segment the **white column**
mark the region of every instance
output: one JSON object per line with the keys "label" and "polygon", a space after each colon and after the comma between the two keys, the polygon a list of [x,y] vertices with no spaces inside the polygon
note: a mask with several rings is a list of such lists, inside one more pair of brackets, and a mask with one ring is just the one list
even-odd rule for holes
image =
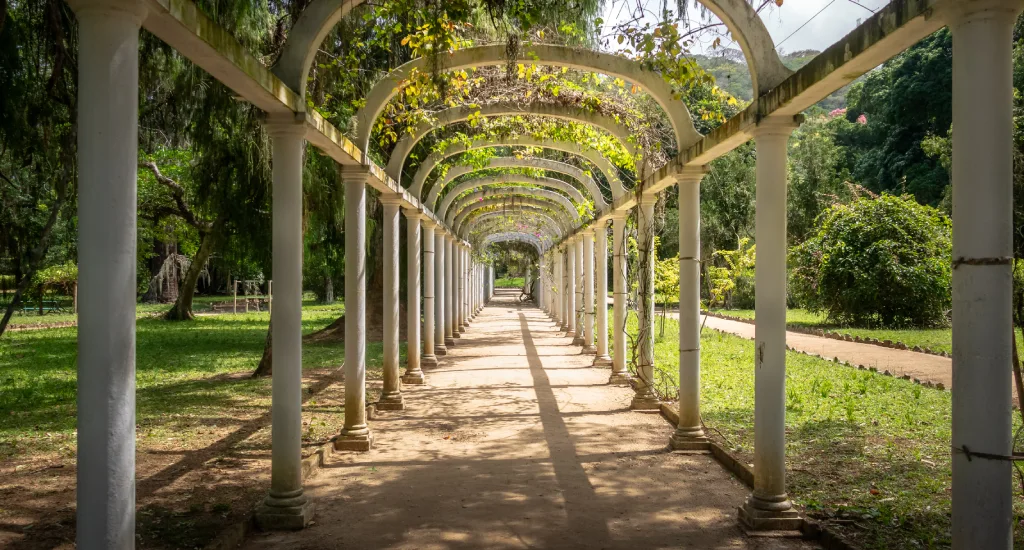
{"label": "white column", "polygon": [[402,203],[398,197],[382,196],[380,200],[383,206],[383,267],[384,271],[383,320],[383,384],[382,393],[377,404],[378,410],[404,410],[404,401],[400,387],[399,344],[399,269],[400,263],[399,226],[399,211]]}
{"label": "white column", "polygon": [[345,360],[344,368],[345,380],[345,417],[344,426],[335,442],[335,449],[342,450],[367,451],[372,445],[373,438],[367,423],[365,391],[366,309],[366,257],[365,252],[366,230],[366,183],[371,176],[367,166],[343,166],[341,170],[345,189]]}
{"label": "white column", "polygon": [[462,291],[462,322],[464,327],[468,327],[470,310],[469,309],[470,281],[469,272],[470,258],[468,249],[464,244],[460,248],[461,252],[460,263],[462,278],[463,283],[461,287]]}
{"label": "white column", "polygon": [[608,309],[607,305],[608,283],[607,274],[608,258],[606,221],[602,220],[594,223],[595,239],[594,269],[596,293],[595,299],[596,317],[596,354],[593,365],[610,365],[612,361],[608,351]]}
{"label": "white column", "polygon": [[463,259],[460,241],[455,240],[452,245],[453,260],[452,264],[453,274],[453,338],[461,338],[461,333],[465,331],[462,302],[463,298],[464,282],[462,274],[462,263]]}
{"label": "white column", "polygon": [[557,325],[561,326],[561,309],[563,290],[562,286],[563,282],[563,260],[561,252],[555,248],[552,252],[553,260],[553,281],[554,289],[551,300],[551,314]]}
{"label": "white column", "polygon": [[702,428],[700,413],[700,221],[699,186],[705,171],[701,168],[677,178],[679,210],[679,324],[679,419],[676,430],[670,439],[670,446],[676,450],[699,450],[707,448],[707,439]]}
{"label": "white column", "polygon": [[566,311],[567,325],[566,336],[571,337],[575,337],[577,328],[576,321],[576,265],[575,242],[574,239],[567,244],[566,251],[566,265],[567,269],[566,278],[567,283],[566,294]]}
{"label": "white column", "polygon": [[584,239],[583,235],[578,235],[573,243],[574,255],[574,308],[573,312],[575,321],[575,337],[573,343],[574,345],[585,346],[585,320],[584,307],[585,303],[584,298],[584,275],[583,259]]}
{"label": "white column", "polygon": [[422,247],[421,232],[421,218],[423,214],[418,210],[404,209],[407,225],[407,353],[407,366],[406,371],[402,378],[402,382],[410,384],[421,384],[423,380],[423,374],[421,366],[421,306],[420,300],[421,282],[421,251]]}
{"label": "white column", "polygon": [[435,235],[435,263],[434,267],[435,277],[435,355],[442,356],[447,355],[447,340],[448,334],[447,330],[448,306],[447,302],[448,288],[446,273],[447,256],[445,230],[438,225]]}
{"label": "white column", "polygon": [[764,119],[754,133],[757,147],[756,174],[756,228],[757,254],[755,266],[755,292],[757,296],[755,307],[755,440],[754,453],[755,485],[753,493],[740,510],[740,519],[749,529],[798,529],[800,521],[789,500],[785,487],[785,433],[786,273],[787,239],[786,235],[787,199],[787,141],[795,125],[793,119]]}
{"label": "white column", "polygon": [[949,18],[953,41],[953,265],[952,288],[953,295],[952,492],[952,544],[955,549],[979,548],[1006,549],[1013,547],[1012,462],[968,456],[967,451],[1005,456],[1012,453],[1011,365],[1012,281],[1012,141],[1013,127],[1012,32],[1022,2],[1003,0],[955,2]]}
{"label": "white column", "polygon": [[658,197],[654,193],[648,193],[639,198],[637,229],[638,253],[639,260],[638,289],[637,382],[636,391],[630,407],[635,410],[646,410],[657,409],[660,405],[654,387],[654,263],[656,259],[654,247],[654,207]]}
{"label": "white column", "polygon": [[[435,348],[436,339],[435,332],[436,309],[435,300],[435,237],[434,233],[435,223],[429,218],[424,216],[422,225],[423,261],[423,351],[421,363],[421,367],[436,367],[438,363]],[[417,383],[411,380],[403,380],[411,384]]]}
{"label": "white column", "polygon": [[626,283],[627,267],[627,256],[625,235],[626,227],[626,215],[622,213],[613,217],[613,340],[614,345],[612,367],[609,384],[628,385],[631,378],[626,368],[626,353],[627,341],[625,331],[627,287]]}
{"label": "white column", "polygon": [[543,254],[538,257],[538,267],[537,296],[534,297],[536,305],[543,311],[545,310],[545,305],[544,300],[546,292],[545,263],[545,257]]}
{"label": "white column", "polygon": [[133,549],[135,530],[135,320],[137,196],[138,58],[139,29],[146,10],[142,4],[83,0],[70,3],[78,18],[79,40],[78,65],[78,159],[79,289],[78,367],[77,548],[94,549]]}
{"label": "white column", "polygon": [[445,298],[444,303],[445,328],[444,332],[445,336],[445,346],[450,347],[455,345],[454,339],[457,335],[454,324],[456,317],[454,310],[455,301],[453,295],[454,289],[457,288],[453,280],[453,276],[454,272],[453,267],[454,260],[453,239],[450,234],[445,234],[444,269]]}
{"label": "white column", "polygon": [[592,228],[584,232],[581,256],[584,274],[583,289],[584,315],[584,340],[582,354],[597,354],[594,345],[595,306],[594,285],[594,233]]}

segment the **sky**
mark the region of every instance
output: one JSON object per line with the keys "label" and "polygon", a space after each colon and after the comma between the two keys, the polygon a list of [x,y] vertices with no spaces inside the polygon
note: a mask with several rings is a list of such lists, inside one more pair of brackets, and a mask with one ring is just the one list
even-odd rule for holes
{"label": "sky", "polygon": [[[875,10],[889,3],[887,0],[851,0],[784,0],[782,7],[771,5],[761,13],[761,17],[780,52],[791,52],[808,49],[823,50],[857,27],[858,18],[862,21],[872,16],[871,10]],[[629,18],[629,8],[622,9],[625,1],[634,6],[637,0],[606,0],[604,19],[606,32],[612,23]],[[659,12],[663,0],[642,0],[652,11]],[[724,46],[739,49],[739,45],[734,42],[730,44],[726,42]],[[612,39],[608,47],[617,46]],[[694,53],[699,53],[705,47],[696,49]],[[670,0],[670,5],[675,5],[674,1]]]}

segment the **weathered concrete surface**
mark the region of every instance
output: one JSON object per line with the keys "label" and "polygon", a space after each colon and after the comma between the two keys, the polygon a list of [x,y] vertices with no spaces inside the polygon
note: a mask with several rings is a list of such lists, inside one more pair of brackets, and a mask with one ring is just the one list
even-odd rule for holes
{"label": "weathered concrete surface", "polygon": [[480,548],[721,548],[752,549],[813,548],[804,541],[746,538],[736,526],[735,512],[748,490],[707,455],[668,454],[665,442],[671,428],[656,414],[628,412],[631,389],[606,385],[609,370],[589,367],[590,356],[582,356],[539,309],[514,303],[500,290],[428,380],[428,385],[407,389],[407,410],[382,414],[373,422],[378,439],[372,452],[334,456],[306,487],[319,504],[315,523],[302,532],[255,535],[243,546],[249,548],[413,548],[417,549]]}
{"label": "weathered concrete surface", "polygon": [[424,202],[428,208],[434,208],[439,194],[448,183],[465,174],[496,168],[530,168],[541,169],[567,175],[580,182],[597,205],[594,194],[600,195],[597,185],[589,174],[583,170],[569,164],[548,159],[527,157],[519,158],[513,157],[491,157],[484,166],[471,166],[463,165],[451,166],[445,174],[434,183]]}

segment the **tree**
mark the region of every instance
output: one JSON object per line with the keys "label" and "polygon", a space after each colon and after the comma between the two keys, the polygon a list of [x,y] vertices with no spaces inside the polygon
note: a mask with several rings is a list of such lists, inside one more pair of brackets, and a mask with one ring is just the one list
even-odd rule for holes
{"label": "tree", "polygon": [[791,250],[792,286],[803,305],[812,311],[826,313],[831,320],[847,324],[891,327],[944,325],[951,306],[951,262],[952,248],[950,219],[934,208],[918,204],[909,194],[901,197],[884,194],[878,197],[862,197],[848,204],[837,204],[825,211],[818,219],[815,232],[808,240]]}
{"label": "tree", "polygon": [[[824,115],[810,116],[794,134],[789,147],[790,167],[787,232],[791,245],[803,242],[812,231],[815,220],[821,212],[834,203],[849,201],[850,193],[845,183],[849,173],[838,164],[843,150],[835,144],[835,119]],[[837,122],[846,122],[840,118]]]}

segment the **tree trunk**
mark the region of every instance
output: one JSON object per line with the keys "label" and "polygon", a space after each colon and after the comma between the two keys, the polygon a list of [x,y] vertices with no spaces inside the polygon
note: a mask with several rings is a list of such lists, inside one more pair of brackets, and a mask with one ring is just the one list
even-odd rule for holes
{"label": "tree trunk", "polygon": [[271,314],[271,317],[266,338],[264,351],[261,359],[256,369],[251,376],[253,378],[258,378],[272,376],[272,325],[273,319]]}
{"label": "tree trunk", "polygon": [[178,290],[178,297],[174,305],[165,315],[166,320],[194,320],[192,309],[194,295],[199,277],[212,253],[215,239],[213,232],[202,232],[200,246],[192,260],[187,273]]}
{"label": "tree trunk", "polygon": [[334,293],[333,282],[332,278],[329,274],[325,279],[324,303],[327,304],[333,304],[335,300]]}
{"label": "tree trunk", "polygon": [[1019,412],[1024,420],[1024,380],[1022,376],[1016,339],[1015,326],[1011,322],[1012,350],[1012,370],[1016,388]]}

